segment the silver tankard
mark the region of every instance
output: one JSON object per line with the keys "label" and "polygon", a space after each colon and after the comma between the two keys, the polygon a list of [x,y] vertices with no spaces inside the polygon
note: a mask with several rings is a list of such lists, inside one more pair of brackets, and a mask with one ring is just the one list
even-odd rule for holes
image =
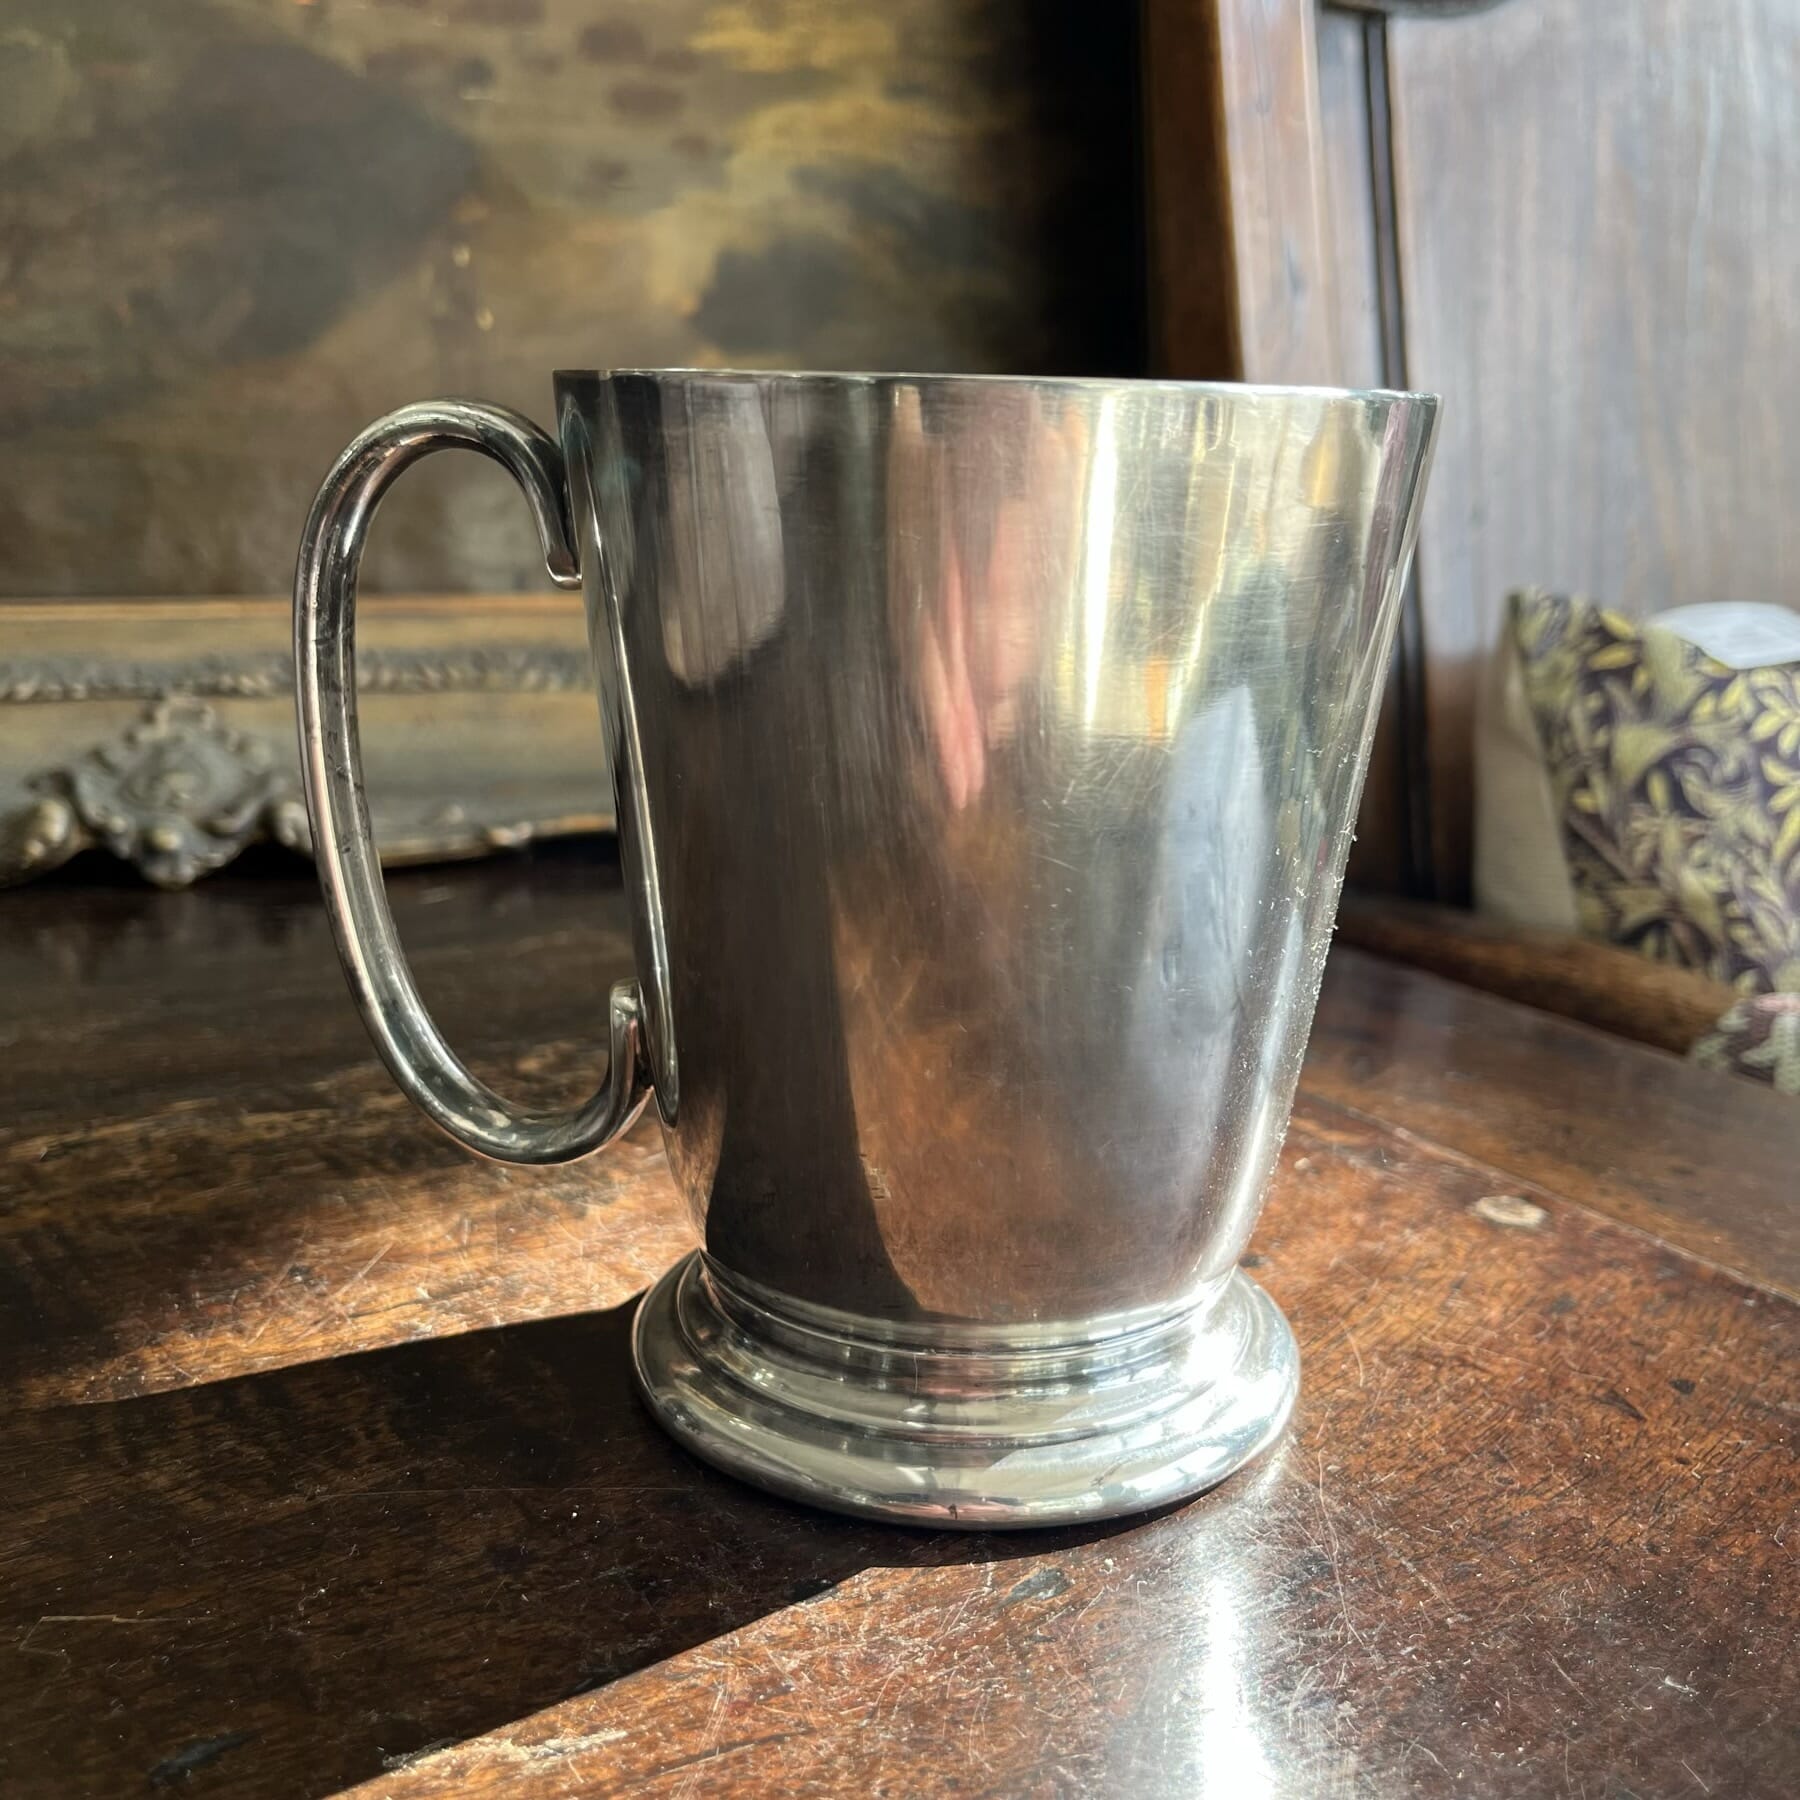
{"label": "silver tankard", "polygon": [[[682,1444],[742,1478],[823,1506],[928,1525],[1029,1526],[1133,1513],[1216,1484],[1279,1434],[1297,1390],[1298,1353],[1281,1312],[1237,1266],[1285,1130],[1334,914],[1436,424],[1432,396],[1093,380],[622,371],[556,377],[560,445],[519,415],[462,401],[404,408],[355,440],[328,477],[306,527],[295,586],[302,760],[322,882],[356,1002],[397,1083],[450,1135],[489,1158],[545,1164],[601,1149],[655,1096],[671,1170],[705,1242],[644,1298],[634,1334],[637,1377],[654,1413]],[[520,1111],[471,1075],[433,1025],[410,978],[387,908],[363,796],[351,667],[357,561],[376,502],[404,466],[449,445],[491,455],[525,488],[555,580],[584,589],[633,922],[636,974],[609,998],[610,1067],[593,1100],[561,1115]]]}

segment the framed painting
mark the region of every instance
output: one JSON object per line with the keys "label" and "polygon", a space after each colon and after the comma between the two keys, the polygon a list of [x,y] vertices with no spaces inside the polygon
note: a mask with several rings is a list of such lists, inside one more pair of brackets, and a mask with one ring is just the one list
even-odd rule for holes
{"label": "framed painting", "polygon": [[[146,853],[139,830],[109,831],[92,772],[111,757],[170,798],[229,786],[220,732],[286,746],[281,604],[292,556],[311,493],[340,448],[368,420],[407,400],[470,393],[543,416],[555,367],[672,365],[1132,372],[1142,359],[1134,27],[1128,16],[1008,0],[657,0],[161,0],[13,0],[0,27],[0,668],[0,877],[20,878],[89,845],[119,847],[159,880],[184,881],[259,835],[294,837],[291,756],[273,747],[247,831],[234,797],[195,843],[177,818],[146,828],[188,849]],[[431,459],[386,504],[367,559],[372,796],[399,855],[445,854],[604,819],[606,786],[581,657],[579,607],[546,596],[529,519],[501,471],[468,457]],[[435,741],[419,722],[426,695],[504,723]],[[486,760],[525,729],[534,734],[542,788],[514,788],[519,768]],[[417,729],[414,782],[377,745]]]}

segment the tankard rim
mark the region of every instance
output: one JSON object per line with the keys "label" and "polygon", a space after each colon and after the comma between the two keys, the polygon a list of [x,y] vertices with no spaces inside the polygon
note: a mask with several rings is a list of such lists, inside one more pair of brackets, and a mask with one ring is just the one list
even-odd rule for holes
{"label": "tankard rim", "polygon": [[873,370],[837,371],[635,366],[611,368],[557,368],[552,375],[556,384],[592,384],[627,378],[671,384],[743,383],[790,387],[907,384],[947,388],[990,388],[1019,387],[1082,393],[1167,393],[1243,401],[1307,400],[1359,405],[1404,403],[1434,412],[1442,405],[1439,393],[1421,390],[1340,387],[1322,384],[1276,384],[1181,380],[1151,377],[1116,377]]}

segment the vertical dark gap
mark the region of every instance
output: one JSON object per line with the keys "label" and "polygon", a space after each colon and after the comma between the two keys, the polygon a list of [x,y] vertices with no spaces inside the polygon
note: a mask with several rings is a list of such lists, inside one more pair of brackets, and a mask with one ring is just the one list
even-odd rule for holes
{"label": "vertical dark gap", "polygon": [[1026,0],[983,0],[978,10],[1002,21],[987,72],[995,94],[1023,94],[1048,187],[1036,219],[1035,253],[1050,329],[1047,353],[995,364],[1029,374],[1140,376],[1148,368],[1148,267],[1143,105],[1140,90],[1142,29],[1137,6],[1074,6]]}
{"label": "vertical dark gap", "polygon": [[1127,144],[1119,197],[1120,229],[1128,265],[1121,296],[1127,309],[1118,326],[1117,351],[1121,366],[1132,375],[1142,377],[1151,374],[1154,354],[1152,344],[1150,260],[1151,252],[1150,192],[1146,174],[1148,168],[1146,102],[1143,83],[1146,31],[1139,6],[1120,6],[1111,10],[1122,61],[1114,73],[1119,95],[1117,122]]}
{"label": "vertical dark gap", "polygon": [[[1364,53],[1383,384],[1394,389],[1408,388],[1404,302],[1398,246],[1398,201],[1394,170],[1386,21],[1377,15],[1364,23]],[[1425,648],[1422,604],[1416,562],[1403,593],[1396,666],[1404,790],[1400,814],[1404,889],[1413,898],[1436,899],[1439,891],[1433,851],[1432,811],[1425,697]]]}

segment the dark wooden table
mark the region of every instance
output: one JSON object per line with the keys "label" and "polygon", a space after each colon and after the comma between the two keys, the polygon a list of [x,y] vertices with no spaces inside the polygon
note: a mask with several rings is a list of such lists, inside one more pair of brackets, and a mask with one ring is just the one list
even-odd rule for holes
{"label": "dark wooden table", "polygon": [[[373,1061],[337,974],[310,878],[273,874],[171,896],[64,884],[0,897],[0,1332],[4,1361],[0,1791],[9,1796],[171,1794],[436,1796],[1031,1794],[1789,1796],[1800,1791],[1800,1107],[1745,1084],[1351,951],[1336,955],[1281,1172],[1249,1260],[1291,1316],[1307,1359],[1303,1399],[1289,1438],[1257,1467],[1198,1502],[1132,1526],[1011,1537],[931,1535],[835,1519],[764,1497],[694,1464],[657,1434],[628,1391],[625,1336],[633,1296],[688,1243],[651,1129],[594,1164],[542,1174],[474,1164],[415,1118]],[[587,1086],[599,996],[627,961],[616,878],[595,849],[399,879],[396,910],[444,1022],[490,1078],[548,1098]]]}

